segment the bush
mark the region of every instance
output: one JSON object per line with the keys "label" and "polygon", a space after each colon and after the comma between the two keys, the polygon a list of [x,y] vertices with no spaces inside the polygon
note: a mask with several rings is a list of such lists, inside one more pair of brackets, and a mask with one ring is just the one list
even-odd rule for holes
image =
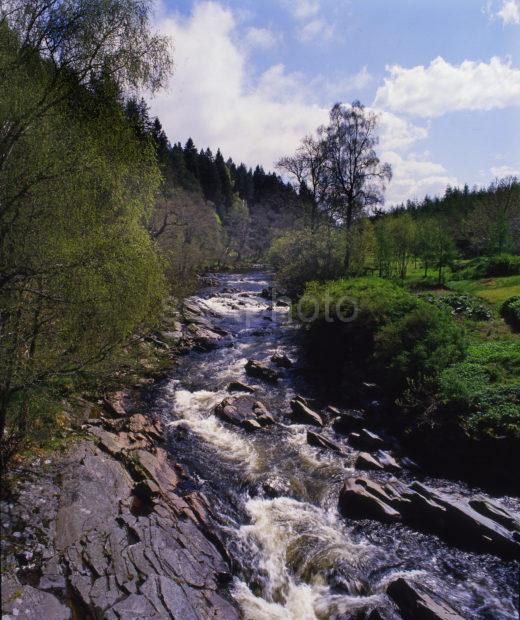
{"label": "bush", "polygon": [[[314,317],[310,323],[315,342],[323,351],[324,356],[343,366],[345,370],[358,372],[362,368],[377,375],[393,394],[399,394],[409,381],[417,383],[431,382],[447,365],[461,360],[464,354],[464,332],[445,311],[432,306],[390,281],[377,278],[361,278],[353,280],[342,280],[323,284],[313,283],[309,284],[298,306],[303,317]],[[352,316],[353,320],[346,322],[339,316],[342,311],[344,316]]]}
{"label": "bush", "polygon": [[440,308],[444,308],[454,315],[459,315],[477,321],[487,321],[491,319],[492,315],[490,311],[487,307],[470,296],[454,293],[442,296],[428,295],[423,297],[424,300],[435,305]]}
{"label": "bush", "polygon": [[520,296],[516,295],[509,298],[502,304],[501,309],[501,314],[506,321],[516,330],[520,330]]}
{"label": "bush", "polygon": [[473,279],[480,279],[488,277],[502,277],[516,275],[520,275],[520,256],[508,254],[502,254],[494,256],[478,258],[469,262],[464,269],[456,271],[453,275],[454,279],[460,280]]}
{"label": "bush", "polygon": [[344,235],[340,231],[329,228],[325,230],[319,229],[314,231],[307,229],[296,231],[291,231],[291,234],[280,237],[274,241],[269,251],[268,260],[275,270],[278,281],[292,298],[302,293],[307,282],[311,280],[324,281],[339,277],[343,272],[343,267],[345,252],[345,242]]}
{"label": "bush", "polygon": [[441,371],[451,364],[462,359],[464,354],[464,339],[462,329],[453,321],[449,315],[419,300],[418,306],[400,318],[385,325],[376,336],[376,344],[375,356],[382,368],[386,368],[389,374],[388,379],[394,384],[402,387],[411,380],[415,383],[419,382],[424,378],[435,379]]}
{"label": "bush", "polygon": [[497,437],[503,435],[520,438],[520,384],[518,380],[520,373],[520,343],[515,340],[503,340],[492,342],[479,343],[468,347],[466,359],[445,369],[440,373],[437,394],[441,409],[450,415],[458,417],[461,424],[470,435],[476,437]]}

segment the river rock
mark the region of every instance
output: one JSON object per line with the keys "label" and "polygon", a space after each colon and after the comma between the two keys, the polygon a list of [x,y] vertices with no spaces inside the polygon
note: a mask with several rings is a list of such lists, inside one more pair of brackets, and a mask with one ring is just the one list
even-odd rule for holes
{"label": "river rock", "polygon": [[290,403],[292,415],[294,421],[305,424],[310,424],[322,427],[325,425],[321,415],[314,411],[299,398],[292,399]]}
{"label": "river rock", "polygon": [[243,429],[244,428],[249,431],[262,430],[262,426],[257,420],[253,419],[247,419],[242,422]]}
{"label": "river rock", "polygon": [[385,445],[385,441],[381,437],[365,428],[363,428],[358,432],[353,432],[349,434],[349,442],[355,447],[365,449],[377,449],[382,447]]}
{"label": "river rock", "polygon": [[239,381],[233,381],[228,384],[227,389],[230,392],[239,392],[254,393],[256,390],[252,387],[246,384]]}
{"label": "river rock", "polygon": [[[487,516],[476,511],[465,498],[452,497],[417,482],[407,486],[395,480],[381,486],[365,477],[347,479],[340,493],[339,504],[344,515],[354,518],[372,518],[384,521],[401,519],[404,523],[423,531],[432,532],[461,546],[480,552],[487,552],[507,558],[520,558],[520,533],[518,529],[509,529],[490,516],[494,513],[489,509]],[[508,524],[512,527],[513,518],[500,508],[500,520],[507,519]]]}
{"label": "river rock", "polygon": [[[350,409],[346,411],[340,411],[332,407],[332,413],[337,416],[333,422],[333,427],[337,432],[346,434],[352,431],[360,431],[366,424],[366,418],[362,412],[358,410]],[[329,405],[329,410],[331,409]]]}
{"label": "river rock", "polygon": [[311,431],[307,431],[307,443],[310,445],[321,448],[328,449],[341,453],[342,451],[341,447],[333,441],[327,438],[321,434]]}
{"label": "river rock", "polygon": [[216,348],[224,334],[218,333],[211,328],[194,323],[191,323],[186,327],[193,342],[194,347],[206,351]]}
{"label": "river rock", "polygon": [[411,584],[403,578],[398,578],[387,587],[387,593],[390,597],[397,605],[400,612],[405,620],[465,620],[444,601],[434,600],[431,593],[427,592],[426,589],[415,584]]}
{"label": "river rock", "polygon": [[215,407],[214,414],[221,419],[236,426],[240,426],[249,430],[255,430],[275,423],[275,421],[262,402],[253,399],[251,396],[240,396],[236,397],[227,397]]}
{"label": "river rock", "polygon": [[378,462],[381,464],[384,469],[391,471],[398,471],[402,469],[402,468],[396,460],[390,453],[385,451],[379,450],[376,454]]}
{"label": "river rock", "polygon": [[363,470],[383,470],[384,468],[382,464],[373,456],[366,452],[361,452],[357,457],[355,463],[355,468]]}
{"label": "river rock", "polygon": [[385,522],[398,521],[401,519],[400,513],[391,506],[392,499],[380,485],[364,477],[352,478],[346,480],[340,492],[339,504],[341,512],[346,516],[354,518],[374,518]]}
{"label": "river rock", "polygon": [[268,382],[272,383],[276,383],[280,376],[278,372],[259,361],[250,358],[246,364],[245,369],[246,373],[251,376],[262,379]]}
{"label": "river rock", "polygon": [[281,352],[277,352],[271,356],[271,360],[276,366],[288,369],[293,366],[293,362],[285,353]]}

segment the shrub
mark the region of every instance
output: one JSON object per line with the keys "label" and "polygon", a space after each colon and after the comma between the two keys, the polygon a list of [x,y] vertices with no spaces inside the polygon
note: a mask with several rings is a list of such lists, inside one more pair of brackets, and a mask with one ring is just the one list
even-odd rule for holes
{"label": "shrub", "polygon": [[[398,394],[410,380],[419,383],[435,379],[438,373],[448,365],[463,358],[464,350],[463,331],[445,311],[432,306],[390,281],[377,278],[360,278],[353,280],[342,280],[324,284],[312,283],[307,287],[298,307],[304,317],[314,317],[310,322],[313,339],[325,358],[357,372],[363,368],[370,372],[375,372],[392,393]],[[339,315],[342,310],[347,317],[351,309],[355,309],[355,319],[346,323]]]}
{"label": "shrub", "polygon": [[520,343],[515,340],[503,340],[492,342],[479,343],[468,347],[466,359],[445,369],[439,376],[437,397],[443,410],[452,416],[458,417],[461,424],[472,437],[495,437],[503,435],[520,438],[520,384],[518,380],[520,373]]}
{"label": "shrub", "polygon": [[285,288],[290,296],[295,297],[301,294],[307,282],[311,280],[328,280],[339,277],[343,272],[343,265],[345,253],[345,241],[341,231],[329,229],[325,232],[321,230],[312,231],[308,229],[297,231],[292,231],[291,234],[280,237],[274,241],[269,251],[268,260],[275,270],[278,282]]}
{"label": "shrub", "polygon": [[419,300],[418,306],[400,318],[385,325],[376,336],[375,356],[379,363],[389,371],[389,380],[402,387],[410,380],[417,382],[424,378],[436,378],[439,373],[449,365],[462,359],[464,354],[464,343],[463,330],[453,321],[449,315]]}
{"label": "shrub", "polygon": [[506,321],[516,330],[520,330],[520,296],[516,295],[509,298],[502,304],[501,309],[501,314]]}
{"label": "shrub", "polygon": [[486,306],[470,296],[454,293],[442,296],[428,295],[423,297],[424,300],[437,306],[448,310],[452,315],[459,315],[477,321],[487,321],[491,319],[492,315],[490,311]]}
{"label": "shrub", "polygon": [[460,280],[473,279],[480,279],[488,277],[502,277],[520,274],[520,256],[508,254],[501,254],[495,256],[478,258],[469,262],[464,269],[456,271],[453,275],[454,279]]}

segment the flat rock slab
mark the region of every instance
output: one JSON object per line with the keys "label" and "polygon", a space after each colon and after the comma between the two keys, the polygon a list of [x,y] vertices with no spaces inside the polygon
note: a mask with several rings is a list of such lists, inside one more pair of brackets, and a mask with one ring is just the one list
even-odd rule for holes
{"label": "flat rock slab", "polygon": [[389,585],[387,589],[387,593],[397,605],[400,612],[405,620],[464,620],[459,614],[448,605],[445,601],[435,600],[432,593],[427,592],[424,588],[415,584],[412,584],[402,578],[398,578]]}
{"label": "flat rock slab", "polygon": [[[231,576],[225,553],[213,542],[210,509],[203,495],[194,491],[183,496],[178,490],[179,477],[165,450],[153,445],[152,439],[161,429],[143,416],[136,414],[121,421],[109,420],[104,428],[98,426],[90,428],[96,442],[84,441],[75,445],[60,461],[55,509],[46,513],[53,523],[42,559],[39,582],[29,585],[18,582],[16,576],[3,578],[2,613],[11,618],[63,620],[75,617],[114,619],[208,619],[236,620],[241,617],[238,608],[228,595],[226,586]],[[127,438],[133,432],[141,436],[146,448]],[[124,429],[114,433],[110,427],[120,427]]]}

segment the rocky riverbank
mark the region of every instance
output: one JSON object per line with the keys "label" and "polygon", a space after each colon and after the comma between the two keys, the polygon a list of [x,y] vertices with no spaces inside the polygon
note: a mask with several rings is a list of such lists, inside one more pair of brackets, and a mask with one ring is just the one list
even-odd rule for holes
{"label": "rocky riverbank", "polygon": [[[11,495],[1,505],[2,539],[2,618],[42,618],[53,620],[72,618],[124,618],[235,619],[241,614],[227,591],[231,576],[228,558],[213,529],[211,508],[187,471],[176,463],[175,458],[163,448],[163,425],[144,414],[139,390],[133,389],[110,395],[91,407],[92,416],[83,426],[84,439],[71,445],[64,453],[22,463],[13,472],[16,481]],[[183,318],[150,338],[155,346],[180,348],[209,347],[224,334],[213,332],[207,320],[201,325],[196,308],[186,307]]]}

